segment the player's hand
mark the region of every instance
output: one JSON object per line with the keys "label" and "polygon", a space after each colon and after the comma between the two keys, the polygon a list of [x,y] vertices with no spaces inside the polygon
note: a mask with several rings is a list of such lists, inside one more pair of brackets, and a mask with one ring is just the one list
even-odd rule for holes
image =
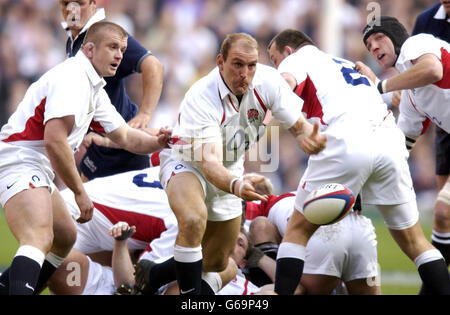
{"label": "player's hand", "polygon": [[85,223],[91,220],[92,219],[94,206],[92,202],[86,193],[83,191],[82,193],[76,194],[75,195],[75,200],[80,210],[80,216],[77,220],[77,222],[81,223]]}
{"label": "player's hand", "polygon": [[361,61],[357,61],[355,64],[355,70],[359,72],[361,74],[366,76],[375,84],[377,80],[377,78],[373,71],[366,65],[362,62]]}
{"label": "player's hand", "polygon": [[[266,195],[273,194],[274,190],[273,185],[269,179],[263,176],[256,173],[248,173],[243,176],[243,179],[253,179],[257,181],[254,186],[256,192],[262,195]],[[263,182],[259,182],[261,177],[263,178]]]}
{"label": "player's hand", "polygon": [[316,154],[317,154],[323,150],[326,146],[327,138],[326,136],[321,134],[319,130],[319,124],[320,123],[316,122],[313,127],[313,130],[311,135],[305,138],[301,141],[301,147],[304,152],[309,155]]}
{"label": "player's hand", "polygon": [[160,129],[157,135],[159,146],[160,144],[162,148],[169,148],[169,144],[168,143],[170,139],[172,134],[172,131],[168,126],[160,128]]}
{"label": "player's hand", "polygon": [[109,231],[109,235],[115,238],[115,240],[122,241],[127,239],[133,235],[136,231],[136,226],[131,226],[131,228],[127,222],[120,221],[111,227]]}
{"label": "player's hand", "polygon": [[150,114],[144,113],[140,111],[139,111],[135,117],[128,121],[128,125],[133,128],[140,129],[146,128],[149,122],[151,117]]}
{"label": "player's hand", "polygon": [[86,147],[87,148],[93,143],[97,145],[97,146],[101,146],[111,148],[120,149],[121,147],[117,144],[112,141],[108,138],[99,134],[92,132],[90,132],[84,137],[81,145]]}
{"label": "player's hand", "polygon": [[255,186],[264,182],[266,177],[261,176],[257,177],[255,176],[251,178],[244,178],[237,180],[234,184],[234,194],[238,197],[246,201],[260,200],[265,202],[269,201],[267,195],[260,194],[256,191]]}

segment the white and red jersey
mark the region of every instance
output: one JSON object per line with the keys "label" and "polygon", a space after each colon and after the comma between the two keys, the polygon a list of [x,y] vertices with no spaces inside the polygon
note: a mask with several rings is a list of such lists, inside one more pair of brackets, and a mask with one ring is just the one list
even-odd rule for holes
{"label": "white and red jersey", "polygon": [[[297,85],[295,92],[304,102],[302,110],[308,120],[312,123],[320,121],[320,130],[325,133],[335,122],[341,122],[340,131],[346,131],[357,126],[372,124],[379,125],[389,113],[386,105],[367,77],[363,76],[356,71],[352,62],[332,56],[321,51],[313,45],[307,45],[285,58],[280,64],[278,69],[279,73],[289,73],[296,79]],[[339,132],[335,128],[334,133]]]}
{"label": "white and red jersey", "polygon": [[238,273],[235,278],[222,288],[216,295],[253,295],[259,292],[260,288],[248,280],[239,268]]}
{"label": "white and red jersey", "polygon": [[[301,114],[302,101],[296,97],[284,80],[276,70],[263,64],[257,64],[257,68],[252,82],[247,91],[239,102],[237,98],[226,86],[217,67],[204,77],[195,83],[187,92],[180,106],[178,119],[172,133],[175,140],[172,150],[172,160],[193,161],[192,146],[198,146],[204,143],[218,142],[223,143],[223,164],[232,173],[237,176],[242,175],[245,152],[265,133],[265,127],[263,123],[267,110],[271,110],[272,114],[284,128],[288,129],[297,121]],[[165,162],[163,158],[167,152],[161,155],[162,169]]]}
{"label": "white and red jersey", "polygon": [[[159,167],[154,167],[141,170],[127,172],[105,177],[97,178],[84,184],[87,193],[94,204],[94,215],[91,221],[83,224],[77,224],[78,234],[74,247],[84,253],[113,250],[114,239],[108,233],[109,229],[119,221],[127,222],[130,226],[135,225],[137,230],[128,241],[129,249],[146,249],[149,253],[147,257],[152,260],[164,259],[173,255],[173,249],[178,231],[178,227],[176,218],[169,206],[167,195],[158,181]],[[80,213],[72,192],[66,188],[61,193],[73,217],[77,218]]]}
{"label": "white and red jersey", "polygon": [[[51,169],[50,164],[44,145],[44,136],[45,124],[51,119],[74,115],[74,126],[67,140],[71,148],[75,151],[81,143],[90,125],[94,126],[97,130],[108,133],[116,129],[125,123],[110,101],[103,87],[107,84],[98,74],[83,52],[79,52],[76,57],[68,59],[47,72],[37,81],[31,85],[14,113],[0,131],[0,139],[3,144],[0,148],[0,154],[3,148],[9,152],[7,157],[2,157],[2,161],[20,159],[21,162],[27,162],[38,163],[40,167]],[[12,148],[16,148],[16,154],[11,153]]]}
{"label": "white and red jersey", "polygon": [[287,193],[279,195],[268,195],[268,202],[255,201],[251,202],[246,202],[246,206],[245,221],[244,225],[247,231],[248,231],[252,220],[259,216],[263,216],[268,218],[277,228],[281,235],[285,234],[287,226],[287,222],[293,211],[294,207],[295,196],[295,192],[293,193]]}
{"label": "white and red jersey", "polygon": [[397,70],[401,73],[406,71],[413,67],[412,61],[426,54],[433,54],[441,61],[443,68],[443,77],[440,81],[417,88],[403,91],[400,106],[400,112],[398,120],[398,125],[407,136],[415,138],[426,132],[429,125],[432,122],[444,130],[448,133],[450,132],[450,44],[429,34],[418,34],[407,39],[401,49],[396,65]]}

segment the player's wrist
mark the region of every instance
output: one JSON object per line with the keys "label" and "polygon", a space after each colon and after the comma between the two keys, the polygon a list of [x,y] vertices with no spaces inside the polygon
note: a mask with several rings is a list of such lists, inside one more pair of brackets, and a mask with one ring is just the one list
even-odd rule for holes
{"label": "player's wrist", "polygon": [[377,85],[376,85],[378,90],[380,94],[382,94],[386,93],[386,87],[387,79],[383,80],[379,80],[377,81]]}
{"label": "player's wrist", "polygon": [[229,189],[229,190],[231,194],[235,194],[235,186],[236,182],[240,180],[240,178],[238,177],[233,178],[230,182]]}

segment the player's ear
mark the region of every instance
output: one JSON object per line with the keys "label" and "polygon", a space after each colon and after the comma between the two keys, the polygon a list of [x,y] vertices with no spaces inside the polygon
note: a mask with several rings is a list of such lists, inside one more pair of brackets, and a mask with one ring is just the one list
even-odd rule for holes
{"label": "player's ear", "polygon": [[217,66],[218,66],[220,71],[223,71],[224,63],[223,55],[221,54],[220,53],[217,57]]}
{"label": "player's ear", "polygon": [[85,54],[89,59],[93,58],[94,52],[94,48],[95,46],[93,42],[88,42],[84,44],[83,45],[83,51]]}
{"label": "player's ear", "polygon": [[295,50],[291,47],[287,45],[284,47],[284,51],[289,55],[291,55],[294,51]]}

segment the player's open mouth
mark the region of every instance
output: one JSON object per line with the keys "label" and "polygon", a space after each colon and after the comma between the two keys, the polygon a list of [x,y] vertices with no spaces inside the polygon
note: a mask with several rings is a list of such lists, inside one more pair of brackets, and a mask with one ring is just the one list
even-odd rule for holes
{"label": "player's open mouth", "polygon": [[385,54],[381,54],[377,56],[377,59],[380,60],[385,56]]}
{"label": "player's open mouth", "polygon": [[117,69],[118,68],[118,64],[116,63],[112,63],[111,66],[112,68]]}

